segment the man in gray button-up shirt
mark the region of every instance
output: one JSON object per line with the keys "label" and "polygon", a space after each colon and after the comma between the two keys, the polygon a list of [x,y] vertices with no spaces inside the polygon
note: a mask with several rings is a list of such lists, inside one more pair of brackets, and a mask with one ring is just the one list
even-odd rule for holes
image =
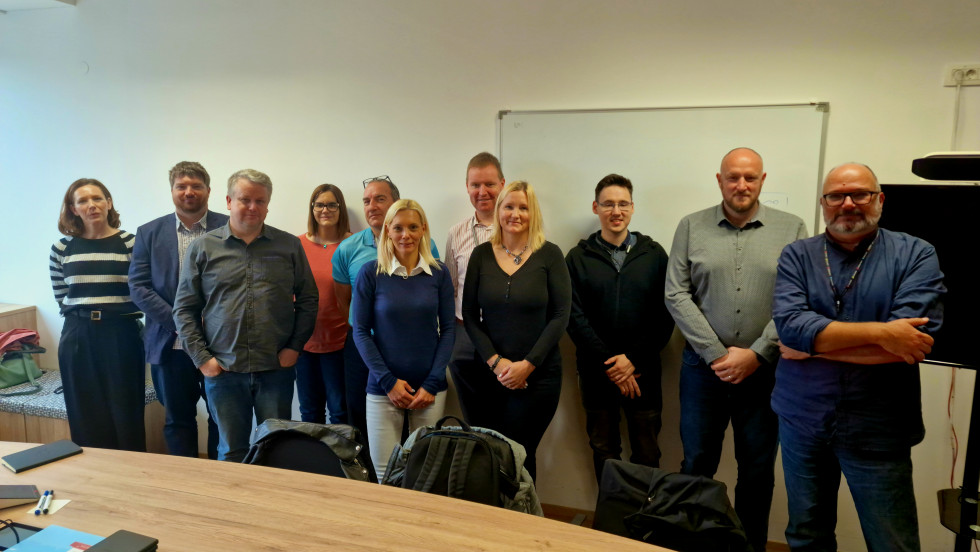
{"label": "man in gray button-up shirt", "polygon": [[248,451],[253,411],[257,424],[268,418],[290,418],[295,373],[293,369],[299,354],[314,329],[318,305],[318,294],[308,262],[300,242],[295,236],[264,224],[272,189],[269,176],[247,168],[229,177],[227,199],[230,216],[228,224],[206,234],[191,244],[185,255],[173,311],[178,333],[189,356],[204,375],[211,413],[219,428],[218,459],[240,462]]}
{"label": "man in gray button-up shirt", "polygon": [[670,252],[665,292],[668,309],[686,339],[680,385],[681,435],[684,452],[682,473],[712,477],[718,468],[725,430],[731,420],[739,475],[735,490],[735,509],[744,526],[752,550],[763,552],[768,538],[768,521],[774,483],[774,464],[778,443],[776,418],[770,407],[775,362],[779,354],[776,331],[770,313],[778,258],[784,246],[807,235],[805,224],[799,217],[760,205],[758,198],[766,177],[761,157],[749,148],[735,148],[723,158],[720,171],[716,176],[724,201],[719,205],[688,215],[679,223]]}

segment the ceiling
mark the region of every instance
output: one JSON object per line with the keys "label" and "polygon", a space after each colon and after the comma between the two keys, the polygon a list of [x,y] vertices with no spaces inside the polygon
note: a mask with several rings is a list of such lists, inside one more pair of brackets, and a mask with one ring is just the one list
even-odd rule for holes
{"label": "ceiling", "polygon": [[0,0],[0,14],[12,11],[20,10],[41,9],[75,6],[77,0]]}

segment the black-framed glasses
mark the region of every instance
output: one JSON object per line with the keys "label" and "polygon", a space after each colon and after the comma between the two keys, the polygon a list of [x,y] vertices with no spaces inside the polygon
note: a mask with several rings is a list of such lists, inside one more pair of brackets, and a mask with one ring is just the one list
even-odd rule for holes
{"label": "black-framed glasses", "polygon": [[313,211],[322,211],[324,208],[330,212],[335,212],[339,210],[340,204],[336,202],[323,203],[317,202],[311,203]]}
{"label": "black-framed glasses", "polygon": [[822,197],[827,205],[834,207],[842,205],[847,197],[850,197],[852,202],[856,205],[864,205],[868,204],[873,200],[874,196],[880,193],[879,191],[858,191],[847,193],[834,193],[824,194]]}
{"label": "black-framed glasses", "polygon": [[392,181],[388,175],[381,175],[379,176],[370,178],[363,180],[363,187],[366,188],[366,186],[372,182],[379,181],[384,181],[390,184],[390,185],[394,185],[393,181]]}

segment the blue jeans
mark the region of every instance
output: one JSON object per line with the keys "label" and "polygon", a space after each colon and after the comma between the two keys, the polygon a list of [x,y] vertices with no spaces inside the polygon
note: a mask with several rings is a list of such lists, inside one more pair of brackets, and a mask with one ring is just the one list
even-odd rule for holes
{"label": "blue jeans", "polygon": [[[199,450],[198,439],[197,404],[203,398],[207,409],[207,398],[204,389],[204,377],[184,350],[171,350],[166,352],[161,364],[151,364],[151,376],[158,399],[165,408],[164,437],[170,454],[179,456],[198,457]],[[217,458],[218,429],[213,420],[208,416],[207,454],[210,459]]]}
{"label": "blue jeans", "polygon": [[225,371],[215,377],[205,377],[205,388],[208,396],[210,413],[219,429],[218,460],[241,462],[249,450],[254,411],[255,424],[260,424],[270,418],[290,419],[295,375],[293,367],[259,372],[243,373]]}
{"label": "blue jeans", "polygon": [[681,413],[680,430],[684,454],[681,473],[713,477],[719,464],[725,432],[730,420],[734,436],[734,449],[738,470],[735,492],[735,510],[743,525],[752,550],[763,552],[768,538],[768,525],[774,485],[774,467],[778,443],[778,421],[770,406],[770,398],[774,383],[773,367],[762,365],[753,375],[737,385],[722,381],[693,350],[685,347],[680,380],[680,401]]}
{"label": "blue jeans", "polygon": [[326,412],[329,411],[330,424],[347,424],[347,418],[344,375],[344,354],[342,349],[327,353],[301,352],[296,365],[296,385],[302,422],[326,423]]}
{"label": "blue jeans", "polygon": [[892,452],[847,449],[836,444],[832,436],[814,435],[810,428],[798,428],[783,418],[779,418],[779,428],[782,445],[782,458],[788,501],[789,521],[785,535],[793,551],[814,551],[837,550],[836,534],[838,491],[842,471],[855,504],[868,551],[920,551],[916,505],[913,490],[910,448]]}

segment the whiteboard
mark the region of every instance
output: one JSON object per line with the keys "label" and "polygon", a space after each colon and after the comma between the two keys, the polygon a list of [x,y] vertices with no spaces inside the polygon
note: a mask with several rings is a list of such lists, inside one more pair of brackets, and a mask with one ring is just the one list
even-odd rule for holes
{"label": "whiteboard", "polygon": [[581,239],[598,229],[598,218],[590,211],[596,183],[610,172],[626,176],[633,182],[635,210],[629,229],[647,234],[669,251],[676,226],[683,216],[721,202],[716,176],[723,156],[734,147],[750,147],[761,154],[767,176],[760,199],[764,204],[799,215],[814,233],[817,227],[818,204],[829,103],[741,106],[549,111],[500,111],[499,116],[499,152],[506,181],[527,180],[536,190],[544,217],[546,237],[566,252]]}

